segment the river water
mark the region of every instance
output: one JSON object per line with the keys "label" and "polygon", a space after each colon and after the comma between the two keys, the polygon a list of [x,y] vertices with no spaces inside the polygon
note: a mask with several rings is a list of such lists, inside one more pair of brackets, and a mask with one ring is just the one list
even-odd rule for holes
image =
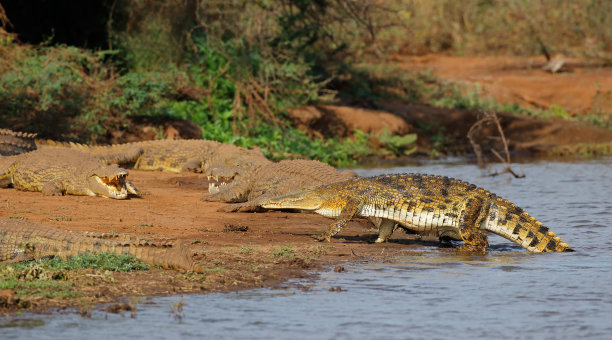
{"label": "river water", "polygon": [[[463,339],[486,338],[519,339],[557,339],[561,338],[612,339],[612,158],[577,162],[533,162],[512,166],[516,170],[525,172],[526,178],[513,179],[508,175],[488,176],[471,164],[448,161],[384,169],[356,170],[361,175],[401,172],[420,172],[460,178],[490,190],[520,206],[541,221],[576,249],[575,253],[532,254],[500,237],[490,237],[491,250],[485,255],[460,255],[432,246],[424,254],[408,252],[388,263],[357,263],[346,266],[346,272],[337,273],[330,269],[326,270],[314,281],[295,281],[285,289],[260,289],[229,293],[183,296],[183,312],[171,313],[181,297],[175,296],[156,298],[140,303],[135,317],[107,314],[101,308],[94,310],[90,318],[81,317],[73,311],[43,315],[25,313],[18,316],[0,319],[0,339],[111,339],[115,338],[260,339]],[[347,291],[333,292],[328,288],[340,286]]]}

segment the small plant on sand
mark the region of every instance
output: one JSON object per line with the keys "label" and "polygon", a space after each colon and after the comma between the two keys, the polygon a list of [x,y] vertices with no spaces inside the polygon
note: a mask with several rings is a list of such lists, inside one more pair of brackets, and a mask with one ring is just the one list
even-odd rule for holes
{"label": "small plant on sand", "polygon": [[239,254],[248,255],[252,253],[253,252],[253,248],[251,247],[247,247],[243,246],[239,248],[238,252]]}
{"label": "small plant on sand", "polygon": [[294,258],[295,256],[295,252],[292,248],[292,244],[288,242],[288,244],[282,247],[274,249],[272,253],[272,257],[277,257]]}

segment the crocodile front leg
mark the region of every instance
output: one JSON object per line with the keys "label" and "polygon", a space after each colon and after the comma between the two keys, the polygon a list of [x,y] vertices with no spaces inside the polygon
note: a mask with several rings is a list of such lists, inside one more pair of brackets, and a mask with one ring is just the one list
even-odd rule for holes
{"label": "crocodile front leg", "polygon": [[479,252],[485,252],[488,245],[488,239],[486,233],[479,228],[487,213],[486,205],[484,203],[482,199],[476,197],[468,200],[462,212],[459,225],[459,233],[465,244],[459,248],[460,251]]}
{"label": "crocodile front leg", "polygon": [[350,199],[343,208],[340,214],[334,222],[333,222],[328,230],[322,233],[317,235],[313,235],[314,238],[320,241],[325,241],[330,242],[332,237],[340,231],[355,215],[360,208],[360,203],[354,199]]}

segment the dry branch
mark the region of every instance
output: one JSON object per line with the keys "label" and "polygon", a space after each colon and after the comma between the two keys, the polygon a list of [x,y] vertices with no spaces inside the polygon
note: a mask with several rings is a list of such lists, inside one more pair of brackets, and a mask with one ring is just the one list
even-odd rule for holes
{"label": "dry branch", "polygon": [[[484,159],[481,146],[476,141],[476,134],[481,131],[483,127],[493,123],[496,126],[499,133],[499,138],[504,148],[505,158],[496,150],[490,147],[490,151],[504,164],[504,171],[509,173],[516,178],[521,178],[525,177],[525,174],[517,174],[511,167],[511,160],[508,145],[508,141],[505,136],[499,120],[495,112],[489,111],[485,111],[482,118],[481,118],[471,126],[467,134],[468,139],[473,148],[477,158],[479,168],[483,169],[485,165]],[[497,175],[496,174],[489,174],[491,175]],[[492,136],[488,137],[492,139]]]}

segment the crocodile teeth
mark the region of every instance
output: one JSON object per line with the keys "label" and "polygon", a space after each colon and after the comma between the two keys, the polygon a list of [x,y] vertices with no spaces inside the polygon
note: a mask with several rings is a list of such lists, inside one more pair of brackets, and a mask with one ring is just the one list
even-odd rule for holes
{"label": "crocodile teeth", "polygon": [[218,193],[219,191],[219,187],[213,183],[209,183],[209,185],[208,189],[209,193]]}
{"label": "crocodile teeth", "polygon": [[108,195],[113,198],[120,199],[127,197],[127,190],[125,182],[126,180],[126,174],[122,174],[112,177],[95,177],[98,182],[106,187]]}

